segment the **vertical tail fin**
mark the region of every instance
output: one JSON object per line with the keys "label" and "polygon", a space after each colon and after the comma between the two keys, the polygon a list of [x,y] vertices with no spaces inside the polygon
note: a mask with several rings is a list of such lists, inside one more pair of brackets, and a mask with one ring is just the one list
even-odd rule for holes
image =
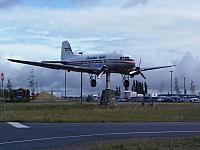
{"label": "vertical tail fin", "polygon": [[63,41],[62,44],[61,56],[61,60],[65,60],[71,56],[73,55],[73,53],[70,45],[68,41]]}

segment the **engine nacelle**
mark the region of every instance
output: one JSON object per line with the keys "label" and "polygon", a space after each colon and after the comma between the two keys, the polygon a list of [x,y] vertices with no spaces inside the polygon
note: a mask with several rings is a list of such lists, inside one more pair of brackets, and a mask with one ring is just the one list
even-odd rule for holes
{"label": "engine nacelle", "polygon": [[140,67],[136,67],[135,70],[136,72],[132,75],[139,75],[140,73]]}
{"label": "engine nacelle", "polygon": [[90,82],[91,87],[96,87],[97,83],[95,79],[91,79]]}
{"label": "engine nacelle", "polygon": [[101,73],[102,72],[108,71],[106,70],[108,69],[106,65],[103,65],[101,69]]}

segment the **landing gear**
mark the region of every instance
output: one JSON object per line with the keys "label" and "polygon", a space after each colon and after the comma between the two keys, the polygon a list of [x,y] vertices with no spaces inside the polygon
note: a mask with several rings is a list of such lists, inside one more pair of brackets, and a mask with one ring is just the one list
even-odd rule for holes
{"label": "landing gear", "polygon": [[90,81],[91,87],[96,87],[96,81],[97,80],[93,79]]}
{"label": "landing gear", "polygon": [[89,74],[90,78],[90,83],[91,87],[96,87],[97,84],[96,79],[96,75],[92,74]]}
{"label": "landing gear", "polygon": [[124,85],[126,91],[128,91],[129,85],[129,75],[124,75],[122,74],[123,85]]}
{"label": "landing gear", "polygon": [[124,87],[127,88],[129,87],[129,80],[124,80],[123,83]]}

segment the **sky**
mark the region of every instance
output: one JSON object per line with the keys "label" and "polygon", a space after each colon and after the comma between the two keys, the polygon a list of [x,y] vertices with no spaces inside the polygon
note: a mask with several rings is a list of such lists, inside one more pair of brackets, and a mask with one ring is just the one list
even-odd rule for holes
{"label": "sky", "polygon": [[[64,75],[63,71],[44,69],[11,63],[5,60],[9,58],[22,59],[37,61],[48,60],[60,60],[60,49],[62,40],[68,40],[75,53],[82,51],[84,54],[98,52],[111,52],[116,51],[132,57],[137,62],[142,58],[142,67],[176,64],[178,66],[173,69],[174,75],[178,77],[181,89],[184,75],[187,80],[188,87],[191,80],[194,80],[198,88],[199,85],[199,73],[200,69],[199,65],[200,31],[200,0],[148,0],[95,0],[0,0],[0,72],[4,72],[6,79],[11,79],[14,87],[27,87],[28,83],[27,78],[33,68],[40,90],[54,90],[56,89],[63,90],[64,84]],[[170,69],[164,69],[164,70],[145,72],[149,88],[153,91],[169,91]],[[81,85],[78,81],[80,73],[67,73],[68,81],[68,94],[77,94]],[[89,88],[89,78],[87,74],[84,74],[84,93],[94,93],[104,88],[105,84],[104,77],[98,81],[98,86],[95,88]],[[117,85],[122,86],[122,80],[120,75],[113,75],[112,80],[118,81],[112,84],[112,89]],[[136,79],[143,81],[141,77],[137,77]],[[76,80],[78,82],[71,82]]]}

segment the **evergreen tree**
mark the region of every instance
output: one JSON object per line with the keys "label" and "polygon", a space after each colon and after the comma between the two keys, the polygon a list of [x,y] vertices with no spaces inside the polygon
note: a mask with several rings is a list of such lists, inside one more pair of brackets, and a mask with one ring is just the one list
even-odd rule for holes
{"label": "evergreen tree", "polygon": [[135,80],[133,80],[131,91],[133,91],[131,92],[135,91]]}
{"label": "evergreen tree", "polygon": [[178,82],[178,78],[176,77],[175,77],[175,87],[174,87],[177,94],[180,94],[181,93],[180,90]]}
{"label": "evergreen tree", "polygon": [[136,81],[136,91],[139,95],[140,89],[140,85],[139,81]]}
{"label": "evergreen tree", "polygon": [[196,84],[195,86],[194,81],[191,81],[190,88],[191,94],[194,95],[195,95],[196,89]]}
{"label": "evergreen tree", "polygon": [[117,85],[116,88],[115,95],[117,96],[121,96],[121,91],[120,86],[118,87]]}
{"label": "evergreen tree", "polygon": [[145,95],[143,94],[145,94],[144,91],[144,84],[145,83],[141,82],[141,94]]}
{"label": "evergreen tree", "polygon": [[12,101],[13,97],[13,86],[11,80],[12,79],[8,79],[6,87],[6,91],[5,94],[6,92],[6,97],[9,97]]}
{"label": "evergreen tree", "polygon": [[9,90],[7,91],[11,91],[13,87],[12,82],[11,84],[11,79],[8,79],[6,88]]}
{"label": "evergreen tree", "polygon": [[119,96],[121,96],[121,90],[120,85],[118,89]]}
{"label": "evergreen tree", "polygon": [[139,94],[143,94],[144,92],[143,85],[144,84],[139,81],[136,81],[136,92]]}
{"label": "evergreen tree", "polygon": [[116,88],[115,95],[118,96],[119,95],[118,91],[119,93],[118,86],[116,86]]}
{"label": "evergreen tree", "polygon": [[144,89],[145,87],[144,91],[146,95],[148,93],[148,89],[146,81],[144,84]]}

